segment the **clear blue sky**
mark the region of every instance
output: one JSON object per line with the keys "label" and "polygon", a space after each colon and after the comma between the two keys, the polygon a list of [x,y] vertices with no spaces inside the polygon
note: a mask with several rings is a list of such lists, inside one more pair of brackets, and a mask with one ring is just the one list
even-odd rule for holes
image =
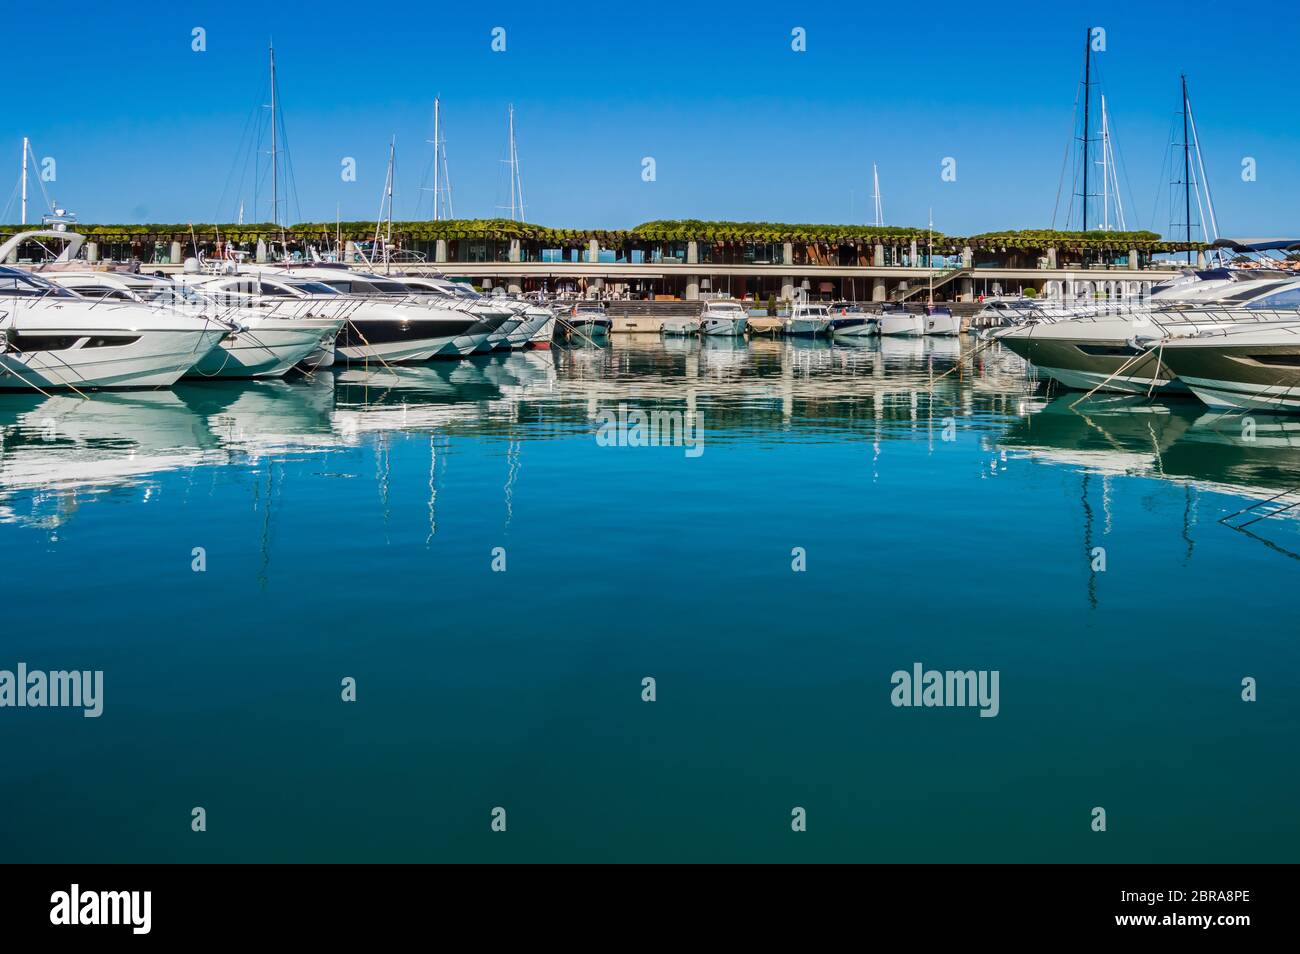
{"label": "clear blue sky", "polygon": [[[0,128],[0,211],[18,177],[21,136],[58,163],[51,196],[89,222],[233,221],[240,135],[266,96],[266,46],[274,37],[297,195],[287,220],[374,219],[380,203],[389,135],[397,135],[397,218],[415,217],[430,152],[432,98],[442,96],[457,215],[494,216],[508,199],[503,168],[507,103],[514,102],[529,221],[558,226],[617,228],[656,218],[867,222],[872,161],[879,164],[887,223],[922,226],[932,205],[936,228],[951,233],[1050,226],[1088,25],[1107,28],[1107,51],[1099,57],[1117,142],[1132,190],[1130,224],[1167,232],[1165,199],[1153,219],[1180,73],[1187,71],[1222,233],[1241,235],[1292,233],[1300,226],[1300,120],[1283,77],[1300,50],[1293,28],[1220,5],[1090,4],[1076,12],[1048,4],[893,4],[881,12],[835,4],[532,4],[393,3],[81,5],[62,7],[58,15],[26,3],[7,12],[10,87]],[[957,159],[957,181],[941,182],[940,165],[947,155]],[[340,180],[343,156],[357,159],[357,182]],[[807,52],[791,51],[791,29],[807,30]],[[206,29],[207,52],[192,52],[192,27]],[[491,30],[506,28],[506,53],[491,51]],[[641,159],[655,157],[658,181],[643,182]],[[1258,180],[1242,182],[1241,161],[1256,159]],[[270,219],[269,200],[254,216],[247,187],[248,221]]]}

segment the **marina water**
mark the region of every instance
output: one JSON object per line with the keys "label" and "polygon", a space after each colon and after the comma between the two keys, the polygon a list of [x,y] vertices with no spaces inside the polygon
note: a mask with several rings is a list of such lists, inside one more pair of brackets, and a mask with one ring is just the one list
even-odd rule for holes
{"label": "marina water", "polygon": [[[789,341],[615,339],[609,345],[408,367],[332,370],[288,382],[184,384],[171,391],[77,396],[0,395],[0,549],[6,570],[0,669],[103,671],[101,716],[47,707],[0,708],[0,750],[6,755],[0,850],[6,861],[487,860],[1282,861],[1300,849],[1294,740],[1300,713],[1284,691],[1300,678],[1293,621],[1298,522],[1285,513],[1241,525],[1296,480],[1300,438],[1285,420],[1215,416],[1193,401],[1047,394],[1020,360],[994,346],[954,369],[969,340],[875,340],[856,348]],[[927,669],[999,672],[999,708],[893,705],[891,676]],[[656,410],[666,430],[628,440],[640,412]],[[678,423],[698,426],[699,454],[675,438]],[[1243,701],[1244,679],[1258,680],[1258,701]],[[1105,808],[1106,831],[1092,830],[1094,808]],[[806,831],[791,830],[794,809],[805,809]],[[601,420],[624,438],[598,441]]]}

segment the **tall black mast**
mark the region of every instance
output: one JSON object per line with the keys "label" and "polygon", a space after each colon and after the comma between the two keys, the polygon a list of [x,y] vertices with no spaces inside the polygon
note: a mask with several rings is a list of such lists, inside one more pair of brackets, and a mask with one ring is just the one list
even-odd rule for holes
{"label": "tall black mast", "polygon": [[1083,128],[1083,149],[1082,153],[1083,165],[1081,205],[1082,215],[1082,230],[1087,231],[1088,178],[1090,161],[1089,150],[1090,120],[1090,95],[1091,37],[1091,28],[1088,27],[1085,34],[1085,77]]}
{"label": "tall black mast", "polygon": [[1184,153],[1184,179],[1186,239],[1189,245],[1187,252],[1187,260],[1190,266],[1192,262],[1192,252],[1190,248],[1192,229],[1190,215],[1190,166],[1188,124],[1188,104],[1187,87],[1185,74],[1181,74],[1182,98]]}

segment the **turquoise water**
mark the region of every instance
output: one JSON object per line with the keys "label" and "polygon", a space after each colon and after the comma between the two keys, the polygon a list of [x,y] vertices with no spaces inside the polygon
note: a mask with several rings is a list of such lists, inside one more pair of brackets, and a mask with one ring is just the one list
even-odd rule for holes
{"label": "turquoise water", "polygon": [[[1087,400],[1047,395],[1015,357],[990,349],[956,374],[956,341],[899,341],[848,349],[783,342],[673,342],[618,336],[605,349],[526,353],[387,371],[335,371],[288,383],[191,385],[169,392],[93,398],[0,395],[0,552],[5,568],[0,668],[103,670],[103,715],[91,720],[72,709],[0,708],[0,859],[18,861],[706,860],[1295,861],[1300,847],[1295,585],[1300,521],[1283,514],[1235,531],[1219,519],[1300,483],[1300,430],[1263,418],[1248,441],[1241,425],[1187,401]],[[891,675],[916,663],[939,670],[998,670],[1000,709],[893,707]],[[694,411],[703,446],[606,446],[598,424],[618,408]],[[1244,677],[1258,680],[1258,702],[1241,701]],[[793,808],[807,810],[807,832],[791,831]],[[206,809],[207,831],[191,831],[193,807]],[[493,808],[506,809],[507,831],[491,831]],[[1106,809],[1107,831],[1090,830],[1095,806]],[[341,700],[343,678],[356,679],[356,702]],[[642,701],[642,678],[655,678],[656,701]]]}

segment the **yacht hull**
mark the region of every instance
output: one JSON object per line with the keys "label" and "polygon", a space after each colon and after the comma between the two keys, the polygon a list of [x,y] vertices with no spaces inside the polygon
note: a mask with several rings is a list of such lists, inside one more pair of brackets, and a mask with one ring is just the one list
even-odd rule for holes
{"label": "yacht hull", "polygon": [[527,342],[527,347],[534,349],[550,349],[553,343],[557,322],[556,317],[552,315],[547,318]]}
{"label": "yacht hull", "polygon": [[925,327],[924,316],[916,314],[906,313],[908,314],[886,314],[881,316],[879,320],[880,334],[884,336],[909,337],[921,337],[924,333]]}
{"label": "yacht hull", "polygon": [[1163,358],[1196,397],[1212,408],[1235,410],[1267,410],[1291,413],[1300,412],[1300,344],[1284,345],[1258,345],[1243,344],[1230,346],[1168,343]]}
{"label": "yacht hull", "polygon": [[507,319],[507,315],[498,313],[493,314],[477,316],[473,324],[468,327],[465,332],[447,343],[435,353],[434,357],[462,357],[491,350],[487,343]]}
{"label": "yacht hull", "polygon": [[959,336],[961,332],[961,319],[954,315],[928,315],[926,319],[925,334],[935,336]]}
{"label": "yacht hull", "polygon": [[[50,351],[26,350],[10,345],[0,353],[0,390],[119,389],[171,387],[196,363],[218,347],[228,332],[224,327],[210,326],[204,329],[153,331],[131,343],[112,347],[78,347]],[[63,334],[86,342],[92,335],[70,331]],[[58,334],[57,330],[48,328],[40,332],[46,336]]]}
{"label": "yacht hull", "polygon": [[784,327],[785,335],[793,337],[821,337],[830,334],[830,324],[828,319],[817,319],[797,318],[787,320]]}
{"label": "yacht hull", "polygon": [[738,337],[744,335],[749,320],[745,317],[739,318],[705,318],[700,323],[700,333],[707,336],[728,337]]}
{"label": "yacht hull", "polygon": [[1098,389],[1120,393],[1141,393],[1186,390],[1177,384],[1174,373],[1158,360],[1156,350],[1141,352],[1126,343],[1094,339],[1051,337],[1026,333],[1002,335],[997,338],[1009,350],[1033,364],[1042,373],[1068,388],[1086,390]]}
{"label": "yacht hull", "polygon": [[477,323],[475,319],[466,315],[463,320],[404,318],[394,318],[350,320],[340,332],[336,342],[336,358],[343,363],[365,363],[379,360],[388,363],[406,363],[426,360],[451,345]]}
{"label": "yacht hull", "polygon": [[319,321],[312,319],[268,319],[256,322],[224,339],[218,348],[211,351],[185,375],[191,378],[272,378],[282,376],[335,336],[341,323]]}
{"label": "yacht hull", "polygon": [[608,319],[591,319],[579,318],[567,320],[567,330],[569,337],[588,338],[603,337],[609,335],[612,322]]}
{"label": "yacht hull", "polygon": [[873,337],[879,333],[879,324],[877,319],[865,317],[832,318],[832,333],[837,338],[860,338]]}

